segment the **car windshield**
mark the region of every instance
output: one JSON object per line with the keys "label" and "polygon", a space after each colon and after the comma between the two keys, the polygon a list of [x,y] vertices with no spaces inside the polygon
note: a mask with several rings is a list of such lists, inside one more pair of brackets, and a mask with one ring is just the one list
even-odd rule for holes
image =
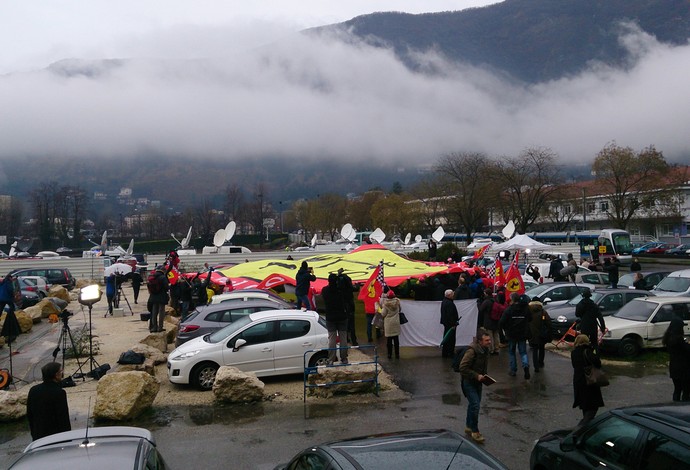
{"label": "car windshield", "polygon": [[[582,294],[579,294],[567,302],[566,303],[566,304],[571,306],[575,306],[580,303],[580,302],[583,298]],[[603,294],[597,292],[593,292],[591,297],[594,303],[598,304],[599,302],[604,296]]]}
{"label": "car windshield", "polygon": [[676,293],[686,292],[690,287],[690,278],[682,277],[666,277],[658,284],[655,290],[667,292],[678,292]]}
{"label": "car windshield", "polygon": [[640,300],[632,300],[621,308],[618,312],[612,316],[629,320],[646,322],[654,311],[658,305],[657,303]]}
{"label": "car windshield", "polygon": [[246,315],[231,323],[227,326],[211,334],[204,336],[204,341],[211,343],[217,343],[223,341],[230,336],[239,330],[247,325],[252,322],[250,315]]}
{"label": "car windshield", "polygon": [[525,295],[526,295],[531,298],[535,297],[540,295],[550,288],[553,287],[553,284],[543,284],[536,286],[527,290],[526,289]]}

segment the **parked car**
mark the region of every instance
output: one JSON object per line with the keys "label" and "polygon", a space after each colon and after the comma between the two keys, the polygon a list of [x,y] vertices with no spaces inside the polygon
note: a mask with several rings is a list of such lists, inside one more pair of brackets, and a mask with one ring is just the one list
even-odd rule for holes
{"label": "parked car", "polygon": [[67,289],[70,290],[74,288],[76,284],[76,280],[72,275],[69,269],[65,268],[39,268],[34,267],[30,268],[15,269],[9,273],[16,277],[25,276],[40,276],[45,278],[50,285],[61,285]]}
{"label": "parked car", "polygon": [[683,296],[690,297],[690,269],[686,269],[684,270],[674,271],[660,281],[658,285],[653,290],[654,293],[659,296]]}
{"label": "parked car", "polygon": [[599,285],[610,285],[609,277],[608,273],[602,272],[594,272],[591,271],[587,272],[578,272],[575,276],[575,282],[580,283],[585,283]]}
{"label": "parked car", "polygon": [[47,282],[45,278],[41,276],[19,276],[18,280],[21,290],[25,290],[33,292],[37,294],[40,299],[47,297],[50,286]]}
{"label": "parked car", "polygon": [[640,254],[645,253],[650,249],[655,247],[661,244],[662,243],[657,241],[655,242],[650,242],[646,243],[639,247],[635,248],[633,248],[632,253],[633,254]]}
{"label": "parked car", "polygon": [[678,245],[667,243],[661,243],[658,245],[647,249],[646,254],[665,254],[666,251],[674,248]]}
{"label": "parked car", "polygon": [[[626,289],[616,289],[600,288],[592,292],[591,300],[599,306],[603,316],[608,316],[615,313],[626,304],[635,298],[653,295],[646,291]],[[573,323],[578,320],[575,313],[577,306],[583,298],[581,293],[564,304],[547,309],[547,311],[552,320],[552,331],[554,335],[560,338],[565,334]]]}
{"label": "parked car", "polygon": [[[645,290],[650,290],[654,288],[659,284],[661,280],[668,276],[671,271],[660,271],[650,272],[646,271],[641,273],[643,277],[644,285]],[[620,276],[618,284],[619,287],[634,288],[633,284],[634,282],[636,273],[628,273]]]}
{"label": "parked car", "polygon": [[569,300],[581,293],[586,289],[595,290],[596,286],[592,284],[578,284],[567,282],[553,282],[539,285],[524,292],[530,299],[537,297],[543,304],[552,306],[564,304]]}
{"label": "parked car", "polygon": [[690,255],[690,244],[682,244],[672,248],[666,250],[666,254],[674,255],[679,256],[685,256]]}
{"label": "parked car", "polygon": [[690,405],[685,405],[660,405],[638,406],[614,409],[603,413],[586,425],[574,430],[561,430],[548,433],[537,440],[530,457],[530,470],[611,468],[622,469],[690,469]]}
{"label": "parked car", "polygon": [[459,434],[449,430],[421,430],[389,433],[336,441],[309,447],[298,454],[286,464],[278,465],[275,470],[319,469],[346,470],[397,470],[401,469],[454,470],[471,468],[492,469],[506,469],[508,468],[489,453]]}
{"label": "parked car", "polygon": [[157,449],[155,439],[149,430],[141,428],[121,426],[105,426],[67,431],[38,439],[29,444],[20,456],[9,468],[13,470],[44,468],[78,470],[107,469],[162,470],[168,467]]}
{"label": "parked car", "polygon": [[[634,299],[625,305],[615,314],[607,318],[606,323],[607,329],[601,346],[603,350],[615,351],[624,356],[635,356],[644,348],[662,348],[662,338],[672,318],[679,318],[686,322],[690,321],[690,297],[663,297],[653,296]],[[686,323],[685,334],[690,335],[690,323]]]}
{"label": "parked car", "polygon": [[327,351],[313,351],[328,347],[328,333],[323,319],[315,311],[289,310],[275,310],[253,313],[243,317],[216,332],[188,341],[171,352],[167,363],[169,380],[176,384],[191,384],[202,390],[211,390],[217,370],[222,365],[229,365],[246,372],[254,372],[258,377],[267,376],[304,373],[304,360],[311,367],[327,364]]}
{"label": "parked car", "polygon": [[275,308],[290,308],[295,307],[280,296],[268,290],[256,289],[238,289],[230,292],[212,296],[210,303],[211,305],[229,301],[239,300],[243,301],[254,300],[268,300],[273,302],[279,306]]}
{"label": "parked car", "polygon": [[292,305],[286,301],[271,299],[247,297],[230,300],[215,304],[201,306],[189,313],[179,324],[176,345],[177,347],[193,338],[214,332],[251,313],[269,310],[284,309],[291,309]]}

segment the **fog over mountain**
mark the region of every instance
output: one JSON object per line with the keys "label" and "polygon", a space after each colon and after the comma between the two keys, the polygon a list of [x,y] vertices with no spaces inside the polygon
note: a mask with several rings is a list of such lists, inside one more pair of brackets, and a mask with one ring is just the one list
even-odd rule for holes
{"label": "fog over mountain", "polygon": [[[495,67],[478,66],[443,55],[433,49],[410,50],[403,62],[392,48],[373,46],[347,30],[318,35],[295,32],[270,43],[245,49],[219,47],[223,40],[240,41],[237,30],[203,29],[191,25],[135,38],[148,56],[105,58],[66,58],[41,69],[8,73],[0,76],[0,100],[3,118],[0,127],[0,160],[5,173],[17,162],[36,159],[82,159],[86,165],[97,166],[110,159],[138,166],[148,158],[180,160],[190,165],[208,159],[237,162],[267,158],[306,162],[337,161],[366,169],[366,162],[405,164],[430,163],[448,151],[481,151],[493,155],[515,155],[528,146],[550,146],[565,163],[588,163],[609,141],[639,149],[654,144],[670,161],[688,163],[690,152],[686,136],[690,113],[690,93],[686,81],[690,67],[690,46],[664,43],[642,30],[636,22],[618,24],[616,40],[629,58],[624,65],[592,61],[580,72],[540,82],[518,81]],[[161,51],[183,45],[189,56],[172,58]],[[0,190],[7,177],[0,173]],[[255,38],[261,31],[250,31]]]}

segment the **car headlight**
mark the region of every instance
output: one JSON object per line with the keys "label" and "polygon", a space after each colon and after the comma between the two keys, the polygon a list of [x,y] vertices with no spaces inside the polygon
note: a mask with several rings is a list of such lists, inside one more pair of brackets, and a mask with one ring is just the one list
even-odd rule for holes
{"label": "car headlight", "polygon": [[568,322],[568,321],[567,317],[563,315],[559,315],[557,318],[557,322],[564,323]]}
{"label": "car headlight", "polygon": [[171,358],[172,361],[176,361],[188,359],[198,354],[201,350],[192,350],[194,351],[189,351],[178,355]]}

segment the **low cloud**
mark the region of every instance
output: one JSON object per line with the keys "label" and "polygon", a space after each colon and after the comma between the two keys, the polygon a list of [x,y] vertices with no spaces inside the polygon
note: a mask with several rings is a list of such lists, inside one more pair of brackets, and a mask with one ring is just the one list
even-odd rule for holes
{"label": "low cloud", "polygon": [[429,74],[410,72],[390,51],[348,41],[271,30],[271,35],[282,39],[265,45],[254,27],[243,35],[220,28],[211,31],[180,27],[174,31],[137,38],[128,45],[134,58],[109,61],[65,60],[42,70],[0,75],[0,96],[4,118],[0,127],[0,159],[28,156],[102,158],[134,156],[149,152],[173,157],[239,159],[269,156],[291,159],[336,158],[345,160],[432,161],[442,154],[455,151],[482,151],[492,155],[515,155],[528,146],[549,146],[566,161],[588,163],[609,141],[639,149],[653,144],[671,161],[687,161],[688,147],[685,130],[690,119],[690,97],[685,79],[690,65],[690,47],[668,47],[633,28],[621,40],[635,52],[636,62],[624,71],[593,63],[591,69],[580,75],[529,87],[510,83],[483,70],[450,64],[428,52],[417,57],[441,73]]}

